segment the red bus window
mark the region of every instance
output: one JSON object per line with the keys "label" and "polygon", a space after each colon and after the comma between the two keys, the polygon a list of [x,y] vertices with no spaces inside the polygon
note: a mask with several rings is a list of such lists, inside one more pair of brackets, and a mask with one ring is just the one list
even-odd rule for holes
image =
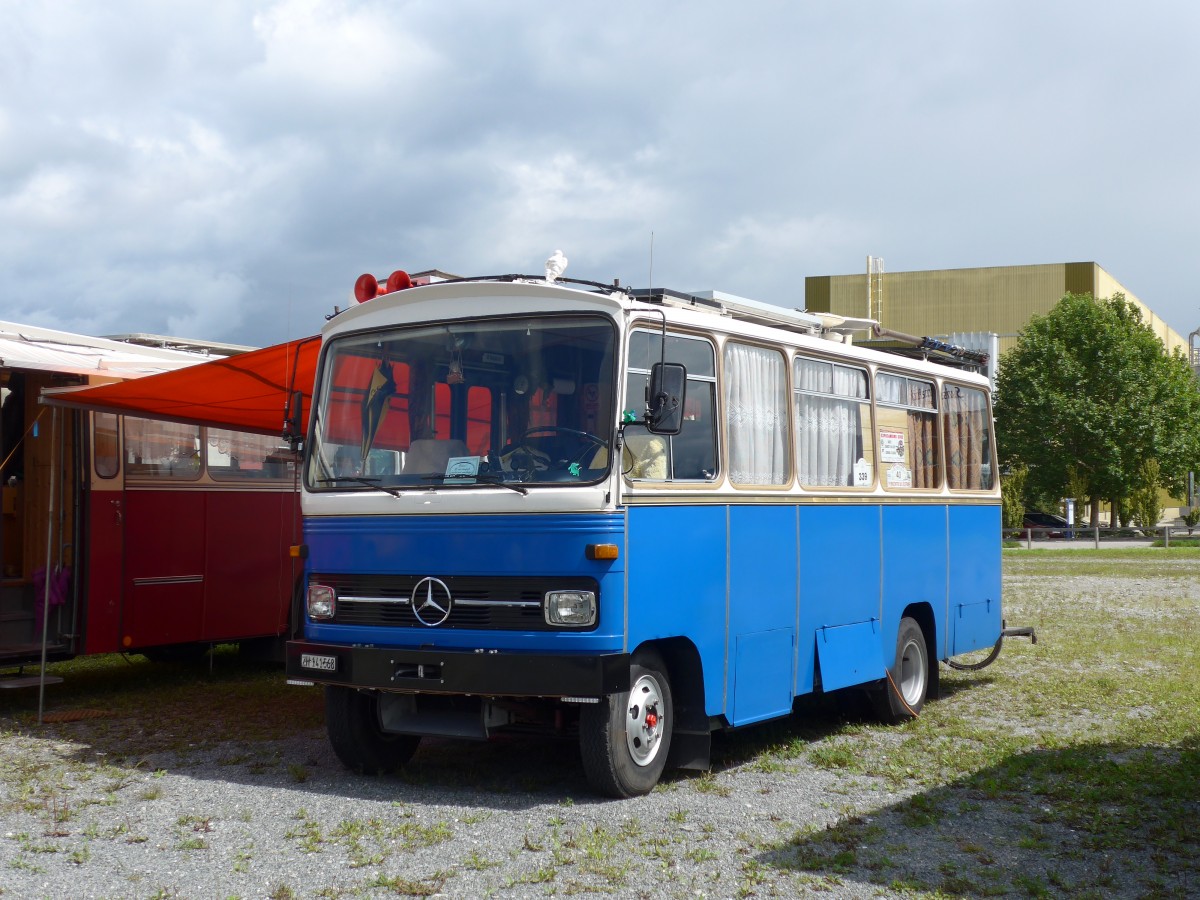
{"label": "red bus window", "polygon": [[294,460],[287,447],[278,437],[212,428],[208,428],[206,438],[206,465],[211,477],[216,480],[291,480]]}
{"label": "red bus window", "polygon": [[114,478],[119,470],[118,417],[111,413],[94,413],[92,418],[93,426],[93,457],[96,474],[102,478]]}
{"label": "red bus window", "polygon": [[133,478],[159,480],[194,480],[200,476],[200,426],[148,420],[128,417],[125,420],[125,449],[127,474]]}

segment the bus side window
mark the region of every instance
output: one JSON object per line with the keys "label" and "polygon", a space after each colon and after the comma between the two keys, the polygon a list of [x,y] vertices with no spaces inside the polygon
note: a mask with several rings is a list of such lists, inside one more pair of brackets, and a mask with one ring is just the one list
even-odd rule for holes
{"label": "bus side window", "polygon": [[115,414],[98,412],[92,415],[93,429],[93,457],[96,476],[107,479],[115,477],[119,470],[118,418]]}
{"label": "bus side window", "polygon": [[947,486],[953,490],[990,490],[993,486],[993,465],[987,402],[983,391],[946,383],[943,390],[944,434],[947,470]]}
{"label": "bus side window", "polygon": [[714,403],[715,383],[689,380],[685,402],[683,427],[679,435],[672,439],[673,476],[678,480],[713,480],[716,472],[716,452]]}
{"label": "bus side window", "polygon": [[876,377],[880,477],[886,487],[892,489],[937,489],[940,485],[936,394],[933,382],[880,371]]}
{"label": "bus side window", "polygon": [[867,375],[866,370],[835,364],[825,360],[797,357],[793,366],[795,427],[800,484],[806,487],[872,487],[875,449]]}
{"label": "bus side window", "polygon": [[713,481],[717,473],[715,352],[711,343],[703,339],[668,335],[664,352],[661,342],[661,332],[638,331],[631,334],[626,388],[626,407],[641,415],[644,411],[650,365],[665,355],[667,361],[683,364],[688,372],[682,430],[677,436],[650,435],[642,425],[630,425],[625,428],[625,445],[622,455],[622,473],[632,480],[667,481]]}
{"label": "bus side window", "polygon": [[254,479],[289,480],[292,471],[286,462],[290,454],[288,449],[278,437],[208,427],[206,435],[206,466],[211,477],[215,480],[239,480]]}
{"label": "bus side window", "polygon": [[148,479],[193,480],[200,476],[200,426],[149,420],[131,417],[124,417],[126,468],[127,474],[132,477]]}
{"label": "bus side window", "polygon": [[790,468],[788,456],[787,423],[788,419],[786,366],[783,355],[777,351],[731,341],[724,346],[724,396],[730,482],[743,485],[783,485],[789,480]]}

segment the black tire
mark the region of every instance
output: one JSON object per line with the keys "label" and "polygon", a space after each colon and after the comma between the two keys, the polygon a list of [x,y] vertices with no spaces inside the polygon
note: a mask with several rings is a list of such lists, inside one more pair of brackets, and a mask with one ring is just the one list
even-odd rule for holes
{"label": "black tire", "polygon": [[340,686],[326,685],[325,690],[327,734],[332,748],[339,759],[347,768],[365,775],[377,775],[393,772],[404,766],[413,756],[420,742],[420,736],[383,732],[379,724],[378,695]]}
{"label": "black tire", "polygon": [[923,631],[915,619],[906,617],[901,620],[898,632],[894,665],[888,669],[888,676],[873,693],[872,697],[877,716],[886,724],[900,724],[919,715],[927,697],[930,682],[929,659],[928,650]]}
{"label": "black tire", "polygon": [[641,651],[632,659],[630,670],[630,690],[607,696],[598,703],[582,707],[579,727],[581,755],[588,783],[599,793],[616,798],[625,798],[647,794],[654,788],[663,773],[669,753],[673,728],[673,701],[665,664],[655,651]]}

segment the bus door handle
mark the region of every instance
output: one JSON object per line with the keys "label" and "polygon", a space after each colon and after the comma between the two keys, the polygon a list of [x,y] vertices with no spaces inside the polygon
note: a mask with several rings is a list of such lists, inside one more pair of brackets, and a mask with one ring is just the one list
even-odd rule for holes
{"label": "bus door handle", "polygon": [[123,518],[121,506],[121,500],[115,499],[110,501],[112,504],[114,510],[115,522],[119,525],[123,523]]}

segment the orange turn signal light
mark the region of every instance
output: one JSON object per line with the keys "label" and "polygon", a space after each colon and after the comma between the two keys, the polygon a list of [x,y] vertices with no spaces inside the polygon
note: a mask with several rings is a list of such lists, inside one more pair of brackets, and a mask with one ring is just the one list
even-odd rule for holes
{"label": "orange turn signal light", "polygon": [[618,546],[614,544],[590,544],[586,546],[586,557],[590,560],[614,560],[618,558],[619,554]]}

